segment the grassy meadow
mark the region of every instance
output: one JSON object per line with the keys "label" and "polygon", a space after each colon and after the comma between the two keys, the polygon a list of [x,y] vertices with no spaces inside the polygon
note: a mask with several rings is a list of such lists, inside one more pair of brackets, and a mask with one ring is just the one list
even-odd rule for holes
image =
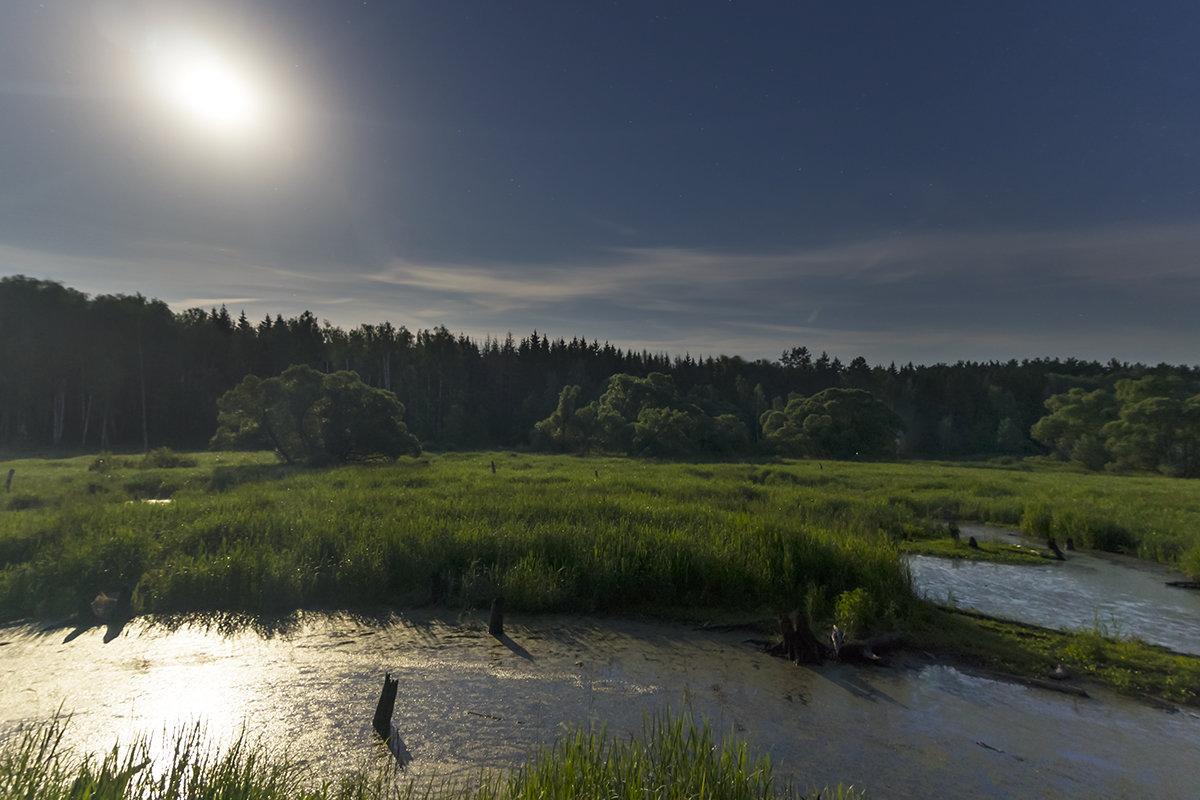
{"label": "grassy meadow", "polygon": [[770,463],[663,463],[624,459],[494,453],[443,454],[393,463],[310,470],[282,466],[268,453],[156,454],[0,461],[0,474],[15,469],[11,490],[0,498],[0,601],[5,614],[47,617],[71,613],[100,591],[136,585],[136,612],[219,610],[283,612],[305,607],[448,605],[479,608],[501,593],[510,609],[524,611],[755,613],[801,608],[815,620],[830,619],[844,594],[856,592],[855,613],[864,628],[889,624],[905,615],[913,599],[899,550],[931,537],[945,538],[943,518],[997,523],[1164,562],[1200,568],[1200,492],[1191,481],[1085,474],[1042,468],[923,463],[774,462]]}

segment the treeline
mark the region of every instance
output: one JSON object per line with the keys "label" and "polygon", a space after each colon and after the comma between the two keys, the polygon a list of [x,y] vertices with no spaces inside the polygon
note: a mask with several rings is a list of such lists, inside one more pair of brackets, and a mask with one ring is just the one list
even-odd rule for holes
{"label": "treeline", "polygon": [[[1089,393],[1123,379],[1172,378],[1192,387],[1200,378],[1197,368],[1047,359],[1004,362],[871,366],[861,356],[848,363],[796,346],[772,362],[723,355],[699,358],[627,350],[581,338],[553,339],[535,332],[521,338],[475,340],[440,327],[415,332],[386,323],[345,330],[319,321],[310,313],[252,321],[221,308],[173,313],[164,303],[137,295],[88,295],[50,281],[14,276],[0,279],[0,448],[70,451],[205,447],[217,428],[217,399],[247,376],[275,377],[292,365],[306,365],[324,373],[352,370],[369,386],[393,391],[405,407],[408,430],[430,449],[528,446],[536,425],[556,412],[564,386],[578,387],[572,401],[582,408],[601,399],[615,374],[646,380],[653,372],[671,377],[675,408],[694,408],[720,423],[711,441],[740,447],[743,435],[752,448],[772,434],[789,436],[788,409],[827,389],[861,389],[890,409],[901,423],[898,455],[916,457],[951,457],[1046,452],[1046,446],[1029,438],[1032,425],[1047,413],[1045,400],[1076,388]],[[672,418],[658,420],[669,429]]]}

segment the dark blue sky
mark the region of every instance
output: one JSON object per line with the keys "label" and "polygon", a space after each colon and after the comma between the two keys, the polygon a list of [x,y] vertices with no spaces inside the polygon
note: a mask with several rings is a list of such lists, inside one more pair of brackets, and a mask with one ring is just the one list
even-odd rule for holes
{"label": "dark blue sky", "polygon": [[[142,292],[182,308],[224,304],[255,319],[307,310],[344,327],[387,319],[416,329],[440,324],[476,337],[538,331],[677,353],[775,358],[793,344],[875,363],[1050,356],[1197,363],[1200,295],[1200,102],[1200,4],[1170,0],[1148,4],[1097,2],[339,2],[252,0],[245,2],[21,2],[0,12],[0,271],[55,279],[89,292]],[[203,41],[238,65],[266,108],[252,137],[213,137],[149,97],[143,55],[174,35]]]}

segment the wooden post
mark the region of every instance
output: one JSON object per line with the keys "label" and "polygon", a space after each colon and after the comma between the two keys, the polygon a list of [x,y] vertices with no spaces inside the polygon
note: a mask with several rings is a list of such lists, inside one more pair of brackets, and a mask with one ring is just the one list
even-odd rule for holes
{"label": "wooden post", "polygon": [[798,657],[797,637],[790,616],[786,614],[779,614],[779,620],[780,628],[783,639],[783,644],[784,652],[787,658],[792,661],[796,661]]}
{"label": "wooden post", "polygon": [[7,493],[11,491],[11,486],[13,478],[15,472],[15,468],[13,468],[8,471],[5,488]]}
{"label": "wooden post", "polygon": [[494,461],[495,460],[491,461],[491,470],[492,474],[496,474],[496,466]]}
{"label": "wooden post", "polygon": [[497,597],[492,601],[489,623],[489,632],[492,636],[497,637],[503,636],[503,597]]}
{"label": "wooden post", "polygon": [[384,685],[377,705],[372,724],[375,731],[382,739],[387,740],[390,735],[391,723],[398,686],[398,679],[392,680],[389,672],[385,676]]}

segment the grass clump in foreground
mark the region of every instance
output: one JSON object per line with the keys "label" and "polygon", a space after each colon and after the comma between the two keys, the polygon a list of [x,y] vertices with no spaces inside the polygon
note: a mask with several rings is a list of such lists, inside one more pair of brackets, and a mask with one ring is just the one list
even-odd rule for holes
{"label": "grass clump in foreground", "polygon": [[20,730],[0,747],[0,797],[33,800],[119,800],[138,798],[220,798],[227,800],[293,800],[520,800],[524,798],[568,798],[616,800],[651,798],[682,800],[719,797],[734,800],[811,797],[849,800],[866,796],[850,787],[805,794],[788,785],[777,785],[768,757],[751,757],[744,743],[716,742],[707,722],[698,723],[689,715],[664,714],[645,720],[641,736],[611,740],[601,731],[571,730],[527,765],[505,772],[485,773],[476,780],[446,781],[417,786],[389,767],[350,775],[314,786],[304,780],[302,768],[269,755],[266,746],[250,746],[241,738],[224,751],[212,751],[196,727],[177,736],[169,763],[152,763],[150,743],[144,738],[125,748],[116,746],[103,758],[73,755],[62,744],[68,726],[60,720]]}

